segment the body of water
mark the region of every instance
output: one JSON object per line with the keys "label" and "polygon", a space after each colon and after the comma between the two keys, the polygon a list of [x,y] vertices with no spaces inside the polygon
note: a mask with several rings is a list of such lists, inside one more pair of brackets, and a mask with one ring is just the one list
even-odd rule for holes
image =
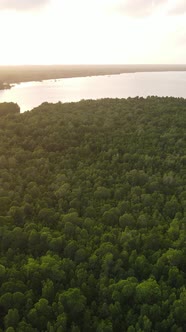
{"label": "body of water", "polygon": [[50,102],[55,103],[59,101],[66,102],[78,101],[82,99],[116,98],[123,98],[140,96],[144,97],[151,96],[169,96],[186,98],[186,72],[177,72],[152,72],[130,73],[122,74],[118,75],[104,76],[80,77],[76,78],[67,78],[56,80],[49,80],[41,82],[27,82],[18,84],[8,90],[0,90],[0,102],[16,102],[20,107],[22,112],[30,110],[44,102]]}

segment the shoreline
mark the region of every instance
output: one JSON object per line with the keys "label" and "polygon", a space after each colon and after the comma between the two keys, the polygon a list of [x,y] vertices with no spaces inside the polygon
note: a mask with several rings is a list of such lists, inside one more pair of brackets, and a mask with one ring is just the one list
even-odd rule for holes
{"label": "shoreline", "polygon": [[146,72],[156,72],[179,71],[186,71],[186,65],[182,64],[183,65],[39,65],[17,66],[0,66],[0,90],[10,89],[14,83],[16,84],[35,81],[35,82],[48,80],[68,78],[73,78],[80,77],[113,75],[129,73]]}

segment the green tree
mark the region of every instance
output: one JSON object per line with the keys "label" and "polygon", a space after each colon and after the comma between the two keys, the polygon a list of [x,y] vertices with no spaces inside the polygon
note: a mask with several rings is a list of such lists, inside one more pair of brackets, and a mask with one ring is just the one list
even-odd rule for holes
{"label": "green tree", "polygon": [[83,312],[85,308],[86,300],[85,296],[81,294],[80,290],[77,288],[70,288],[61,295],[60,296],[60,300],[64,306],[65,310],[69,315],[72,320],[77,319],[79,315]]}
{"label": "green tree", "polygon": [[136,287],[136,299],[138,303],[145,303],[152,304],[156,302],[160,301],[161,297],[161,293],[160,288],[156,281],[154,279],[150,278],[149,279],[142,282]]}
{"label": "green tree", "polygon": [[9,309],[7,315],[5,317],[5,326],[6,328],[11,327],[16,328],[18,324],[19,320],[19,314],[17,309]]}

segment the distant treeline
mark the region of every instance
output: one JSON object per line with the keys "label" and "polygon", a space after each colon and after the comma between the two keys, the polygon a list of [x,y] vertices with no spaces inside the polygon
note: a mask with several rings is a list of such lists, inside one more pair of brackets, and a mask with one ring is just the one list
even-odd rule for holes
{"label": "distant treeline", "polygon": [[[142,332],[186,332],[186,171],[186,99],[150,97],[146,99],[141,98],[90,100],[65,104],[60,103],[52,104],[45,103],[31,111],[20,114],[11,111],[1,116],[0,127],[0,320],[0,331],[13,332]],[[13,105],[6,105],[10,109]]]}
{"label": "distant treeline", "polygon": [[[135,72],[163,71],[186,71],[186,65],[41,65],[28,65],[26,66],[0,66],[0,78],[2,82],[11,83],[16,83],[28,81],[37,81],[51,79],[56,79],[70,77],[95,76],[96,75],[108,75],[124,73]],[[3,87],[0,83],[0,89]]]}

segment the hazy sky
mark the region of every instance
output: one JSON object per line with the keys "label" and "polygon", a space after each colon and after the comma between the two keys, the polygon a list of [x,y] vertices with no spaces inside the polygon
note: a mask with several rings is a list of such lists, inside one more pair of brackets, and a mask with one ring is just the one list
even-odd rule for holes
{"label": "hazy sky", "polygon": [[186,63],[186,0],[68,0],[0,0],[0,21],[1,41],[0,64],[81,64],[126,63]]}

